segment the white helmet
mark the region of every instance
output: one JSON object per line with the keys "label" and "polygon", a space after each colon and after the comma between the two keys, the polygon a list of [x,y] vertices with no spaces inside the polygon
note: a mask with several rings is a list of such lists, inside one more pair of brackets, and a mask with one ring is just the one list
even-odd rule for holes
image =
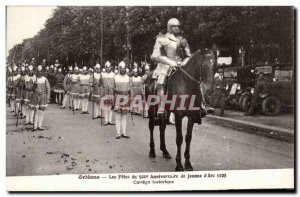
{"label": "white helmet", "polygon": [[175,18],[172,18],[168,21],[167,26],[168,31],[170,31],[171,26],[180,26],[180,24],[179,20]]}
{"label": "white helmet", "polygon": [[150,66],[148,64],[145,66],[145,70],[150,70]]}
{"label": "white helmet", "polygon": [[124,61],[121,61],[118,66],[122,68],[126,68],[126,65]]}
{"label": "white helmet", "polygon": [[100,64],[96,64],[95,68],[99,69],[100,68]]}
{"label": "white helmet", "polygon": [[105,67],[110,67],[111,64],[108,60],[105,64]]}
{"label": "white helmet", "polygon": [[39,70],[37,71],[42,71],[42,66],[40,64],[37,69]]}

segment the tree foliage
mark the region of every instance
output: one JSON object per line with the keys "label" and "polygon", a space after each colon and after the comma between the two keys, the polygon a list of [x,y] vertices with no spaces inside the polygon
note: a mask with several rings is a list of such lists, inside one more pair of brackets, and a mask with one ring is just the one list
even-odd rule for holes
{"label": "tree foliage", "polygon": [[242,45],[246,52],[246,59],[251,57],[257,61],[267,61],[271,63],[277,58],[282,62],[293,62],[294,28],[294,11],[292,7],[192,7],[178,6],[158,7],[154,6],[134,7],[103,7],[103,19],[101,15],[101,7],[72,7],[62,6],[54,10],[53,16],[46,21],[45,28],[32,38],[24,40],[23,43],[15,45],[9,52],[8,61],[18,62],[35,57],[39,63],[43,58],[52,64],[57,59],[65,65],[83,64],[91,66],[100,61],[101,37],[101,24],[103,20],[103,61],[109,60],[115,62],[119,61],[126,57],[127,35],[129,40],[130,58],[134,61],[144,61],[145,59],[149,62],[156,36],[160,33],[165,33],[167,21],[172,17],[176,17],[181,21],[183,34],[187,39],[193,52],[200,48],[211,48],[212,44],[216,44],[220,48],[227,48],[236,61],[239,49]]}

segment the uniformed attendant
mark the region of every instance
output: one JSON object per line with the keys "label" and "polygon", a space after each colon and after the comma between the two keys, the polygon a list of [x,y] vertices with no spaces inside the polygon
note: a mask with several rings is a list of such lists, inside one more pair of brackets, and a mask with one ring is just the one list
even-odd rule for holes
{"label": "uniformed attendant", "polygon": [[101,81],[104,93],[103,102],[104,106],[103,107],[104,123],[104,125],[114,125],[112,122],[113,111],[111,109],[113,105],[114,85],[114,79],[115,75],[113,71],[112,73],[111,66],[111,65],[109,61],[108,60],[105,64],[105,68],[106,72],[101,74]]}
{"label": "uniformed attendant", "polygon": [[20,118],[24,118],[25,117],[24,112],[25,114],[25,110],[23,106],[24,98],[24,79],[26,74],[25,69],[25,67],[21,66],[18,71],[20,75],[20,76],[17,81],[16,86],[16,107],[17,109],[16,114],[17,112],[17,115],[20,110],[21,114]]}
{"label": "uniformed attendant", "polygon": [[34,74],[33,70],[33,66],[31,65],[29,65],[28,70],[28,74],[25,78],[25,90],[24,109],[26,109],[26,120],[25,125],[32,124],[33,126],[33,118],[34,112],[30,107],[30,103],[32,99],[33,93],[34,82],[36,81],[36,77]]}
{"label": "uniformed attendant", "polygon": [[[119,63],[120,73],[121,74],[116,75],[114,79],[115,91],[115,105],[114,109],[115,113],[115,118],[117,134],[116,139],[120,139],[121,137],[125,138],[129,138],[126,131],[126,121],[127,123],[126,116],[129,109],[129,100],[130,94],[129,96],[130,90],[130,78],[126,73],[126,66],[124,62],[123,61]],[[121,102],[123,103],[125,104],[121,105]]]}
{"label": "uniformed attendant", "polygon": [[70,79],[71,81],[71,92],[70,94],[72,98],[72,101],[74,110],[79,110],[79,95],[80,89],[79,78],[80,76],[78,67],[76,66],[74,69],[74,74],[72,74]]}
{"label": "uniformed attendant", "polygon": [[50,85],[47,78],[42,75],[43,74],[42,67],[40,64],[37,69],[37,74],[36,79],[34,82],[33,91],[33,95],[30,103],[30,107],[33,112],[34,110],[35,115],[34,120],[34,126],[33,131],[40,130],[45,130],[42,126],[42,124],[44,116],[44,111],[47,109],[50,98],[50,94],[51,88],[50,90]]}
{"label": "uniformed attendant", "polygon": [[[13,107],[11,106],[11,102],[12,92],[13,88],[9,87],[9,84],[11,80],[13,75],[13,71],[11,66],[7,66],[6,82],[6,96],[8,104],[8,107]],[[13,111],[12,109],[11,111]]]}
{"label": "uniformed attendant", "polygon": [[130,87],[131,85],[131,92],[132,106],[136,106],[132,108],[132,113],[136,115],[142,115],[142,100],[143,88],[143,84],[142,77],[138,75],[138,70],[139,69],[135,68],[133,70],[133,75],[131,78],[130,83],[131,81]]}
{"label": "uniformed attendant", "polygon": [[100,104],[101,100],[100,93],[101,93],[100,80],[101,72],[100,74],[101,68],[100,64],[96,64],[91,80],[93,88],[92,91],[93,91],[92,98],[93,102],[95,102],[94,105],[94,112],[93,117],[96,118],[101,118],[102,114],[101,112],[101,108]]}
{"label": "uniformed attendant", "polygon": [[225,104],[225,99],[226,95],[225,88],[226,85],[223,76],[223,69],[219,68],[217,73],[215,74],[214,79],[214,86],[213,99],[214,107],[219,106],[220,108],[220,116],[224,116]]}
{"label": "uniformed attendant", "polygon": [[79,76],[80,92],[79,97],[81,101],[81,110],[82,110],[81,114],[89,114],[88,109],[88,100],[90,92],[90,76],[89,74],[86,66],[84,66],[82,70],[82,74]]}
{"label": "uniformed attendant", "polygon": [[50,71],[50,67],[48,66],[46,66],[44,71],[43,76],[45,76],[47,78]]}
{"label": "uniformed attendant", "polygon": [[69,71],[67,75],[64,78],[63,84],[64,90],[65,94],[64,92],[64,96],[63,103],[61,109],[65,109],[66,103],[68,100],[69,102],[68,104],[70,109],[72,105],[71,104],[71,100],[70,96],[71,86],[72,85],[71,80],[71,75],[73,74],[73,70],[72,67],[69,67]]}
{"label": "uniformed attendant", "polygon": [[21,76],[18,72],[17,66],[13,66],[12,72],[12,76],[8,78],[7,85],[7,86],[9,93],[10,101],[11,111],[9,112],[16,112],[17,114],[16,103],[16,85],[18,80]]}
{"label": "uniformed attendant", "polygon": [[50,104],[56,103],[56,92],[55,94],[54,89],[56,82],[54,67],[55,66],[51,65],[50,68],[49,72],[47,76],[44,76],[48,79],[51,89],[50,100]]}
{"label": "uniformed attendant", "polygon": [[[166,78],[169,68],[173,68],[178,66],[182,66],[186,64],[191,56],[190,48],[186,40],[179,34],[181,33],[180,28],[180,24],[177,18],[173,18],[168,21],[167,26],[168,31],[165,35],[161,35],[157,36],[157,37],[151,58],[154,62],[158,63],[157,67],[153,74],[153,78],[157,78],[157,93],[161,101],[164,95],[164,90],[166,83]],[[158,116],[164,116],[165,110],[161,102],[159,102]]]}
{"label": "uniformed attendant", "polygon": [[54,67],[57,68],[60,66],[59,61],[57,60],[55,60]]}
{"label": "uniformed attendant", "polygon": [[45,68],[47,67],[46,59],[43,59],[41,65],[44,69]]}
{"label": "uniformed attendant", "polygon": [[57,102],[58,105],[62,105],[62,103],[64,95],[64,88],[63,84],[64,80],[64,76],[62,72],[62,69],[60,68],[58,68],[58,71],[56,75],[55,76],[56,80],[56,84],[54,90],[56,94],[56,98]]}

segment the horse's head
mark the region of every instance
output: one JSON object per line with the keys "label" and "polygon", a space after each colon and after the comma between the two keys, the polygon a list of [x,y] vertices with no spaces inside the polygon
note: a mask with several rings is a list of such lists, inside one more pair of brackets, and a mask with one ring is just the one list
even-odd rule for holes
{"label": "horse's head", "polygon": [[193,75],[193,77],[194,77],[204,83],[213,83],[213,79],[216,61],[215,53],[211,50],[209,49],[206,49],[202,50],[197,50],[192,56],[185,66],[185,70],[189,73]]}

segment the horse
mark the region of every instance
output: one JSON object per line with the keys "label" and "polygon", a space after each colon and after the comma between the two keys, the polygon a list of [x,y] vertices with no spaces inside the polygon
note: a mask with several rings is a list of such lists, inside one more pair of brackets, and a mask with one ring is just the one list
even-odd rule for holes
{"label": "horse", "polygon": [[[173,110],[166,107],[168,116],[172,111],[175,115],[176,139],[177,150],[176,159],[176,171],[192,171],[193,169],[190,160],[190,145],[192,137],[192,132],[194,123],[202,124],[201,119],[204,117],[200,111],[201,104],[205,103],[205,94],[212,88],[213,82],[213,74],[215,69],[216,57],[214,52],[208,48],[204,50],[197,50],[183,67],[179,67],[174,73],[170,75],[168,79],[167,94],[168,99],[175,95],[176,96],[176,104]],[[153,133],[158,106],[155,106],[149,106],[148,112],[149,116],[150,144],[150,148],[149,157],[155,157]],[[163,158],[172,159],[166,148],[165,141],[165,131],[168,118],[157,121],[158,122],[160,133],[160,148],[163,153]],[[181,162],[181,146],[183,142],[182,127],[182,120],[186,115],[188,119],[187,132],[185,137],[186,147],[184,154],[185,160],[184,169]],[[147,76],[145,83],[146,83],[145,95],[147,99],[149,95],[155,94],[155,79],[152,79],[153,71]],[[184,110],[177,110],[180,102],[177,97],[181,95],[187,95],[190,97],[186,100]],[[194,106],[198,110],[191,110],[186,106],[190,106],[191,98],[194,94]]]}

